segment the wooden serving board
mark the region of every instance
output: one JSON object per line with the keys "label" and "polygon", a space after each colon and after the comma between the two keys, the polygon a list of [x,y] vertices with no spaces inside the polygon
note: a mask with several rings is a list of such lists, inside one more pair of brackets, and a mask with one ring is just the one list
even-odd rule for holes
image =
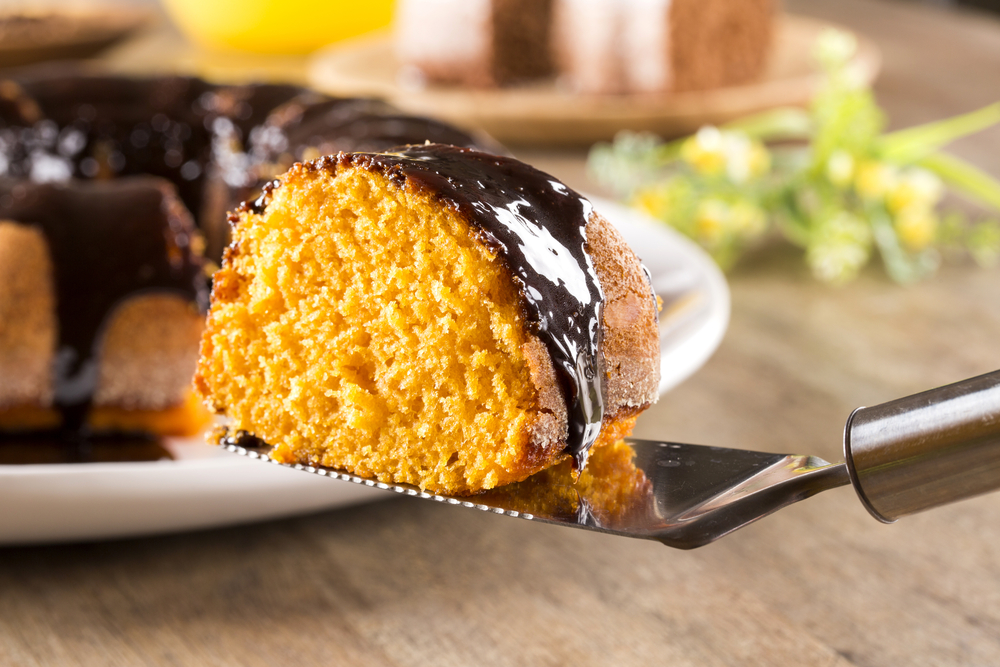
{"label": "wooden serving board", "polygon": [[48,60],[72,59],[91,56],[151,23],[155,15],[155,11],[142,5],[131,6],[119,4],[69,5],[56,9],[32,8],[30,4],[23,8],[13,8],[0,14],[0,67],[15,67]]}
{"label": "wooden serving board", "polygon": [[[501,141],[518,144],[574,145],[609,139],[620,130],[650,131],[665,137],[689,134],[705,124],[718,124],[772,107],[807,104],[819,81],[811,53],[816,38],[833,24],[803,17],[786,15],[778,16],[772,55],[762,80],[752,84],[705,91],[670,94],[582,95],[560,90],[553,81],[500,89],[472,89],[456,86],[435,86],[414,90],[399,83],[399,66],[393,52],[391,36],[384,33],[330,47],[317,53],[309,67],[312,86],[336,96],[379,96],[409,112],[437,117],[461,126],[483,129]],[[854,64],[863,80],[871,83],[877,75],[881,62],[880,52],[873,42],[858,34],[859,49]]]}

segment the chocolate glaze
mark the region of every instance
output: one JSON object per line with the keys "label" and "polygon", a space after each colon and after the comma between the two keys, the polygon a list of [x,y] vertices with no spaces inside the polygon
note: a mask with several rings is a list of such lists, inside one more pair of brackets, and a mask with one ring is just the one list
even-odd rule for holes
{"label": "chocolate glaze", "polygon": [[79,431],[87,415],[98,377],[98,350],[101,331],[110,313],[129,296],[152,291],[171,291],[198,303],[204,309],[208,304],[201,258],[190,249],[195,230],[189,215],[181,205],[168,182],[150,177],[134,177],[106,183],[40,184],[0,179],[0,218],[40,228],[46,239],[55,274],[56,308],[59,332],[54,371],[54,403],[63,415],[63,428],[68,432]]}
{"label": "chocolate glaze", "polygon": [[[162,176],[175,184],[190,211],[201,212],[205,176],[219,148],[218,139],[224,139],[224,149],[247,158],[238,160],[243,168],[288,156],[297,161],[308,148],[327,154],[341,150],[383,150],[399,145],[428,141],[500,149],[487,141],[435,120],[404,114],[378,99],[335,99],[287,84],[213,85],[197,78],[176,76],[140,78],[90,74],[53,68],[31,68],[22,75],[0,81],[0,128],[18,130],[0,142],[0,150],[7,158],[6,175],[52,181],[70,178],[106,179],[124,175],[148,174]],[[9,152],[18,145],[26,149],[14,155]]]}
{"label": "chocolate glaze", "polygon": [[201,211],[204,192],[204,175],[211,162],[211,121],[214,115],[206,106],[206,99],[216,88],[199,79],[187,77],[128,78],[117,76],[88,76],[58,74],[21,80],[22,87],[38,104],[45,120],[32,126],[29,132],[21,132],[25,142],[32,144],[34,157],[21,166],[22,174],[12,170],[11,175],[42,181],[63,181],[69,178],[106,180],[128,175],[156,175],[173,182],[189,211]]}
{"label": "chocolate glaze", "polygon": [[368,99],[332,99],[313,94],[304,94],[275,109],[267,123],[254,129],[251,158],[254,164],[281,164],[286,170],[292,161],[307,159],[306,151],[323,155],[357,151],[381,152],[403,145],[429,142],[485,149],[501,153],[502,147],[483,145],[489,142],[442,122],[427,118],[405,115],[384,102]]}
{"label": "chocolate glaze", "polygon": [[261,186],[289,168],[297,160],[343,150],[382,151],[398,145],[428,141],[502,150],[487,139],[477,138],[441,122],[403,114],[378,99],[335,99],[288,84],[213,85],[197,78],[176,76],[141,78],[89,74],[79,68],[49,66],[29,68],[0,81],[0,176],[43,182],[62,182],[70,179],[107,180],[130,175],[155,175],[172,181],[184,203],[205,229],[213,259],[218,259],[226,238],[225,212],[256,195]]}
{"label": "chocolate glaze", "polygon": [[142,434],[122,434],[104,435],[82,439],[67,439],[63,432],[36,432],[32,433],[0,433],[0,465],[23,465],[46,464],[125,462],[170,460],[175,457],[164,447],[162,439]]}
{"label": "chocolate glaze", "polygon": [[354,165],[384,174],[399,185],[427,191],[466,218],[481,241],[503,261],[520,289],[524,311],[533,331],[547,347],[564,387],[568,416],[566,452],[572,455],[579,469],[585,464],[587,453],[600,432],[604,404],[603,393],[604,370],[600,350],[602,290],[587,248],[586,228],[593,209],[588,201],[553,177],[513,159],[457,147],[431,144],[407,147],[391,153],[340,154],[334,164],[331,158],[319,163],[340,167]]}

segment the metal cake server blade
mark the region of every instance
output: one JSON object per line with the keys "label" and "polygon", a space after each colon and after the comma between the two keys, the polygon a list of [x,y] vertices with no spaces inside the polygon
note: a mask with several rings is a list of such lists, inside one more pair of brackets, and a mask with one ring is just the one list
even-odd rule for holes
{"label": "metal cake server blade", "polygon": [[876,519],[888,523],[906,515],[1000,488],[1000,375],[999,371],[870,408],[859,408],[849,417],[844,436],[845,463],[829,463],[814,456],[788,455],[696,445],[634,439],[592,450],[587,468],[577,479],[568,460],[523,481],[471,496],[444,496],[404,484],[389,484],[324,467],[281,463],[269,457],[270,446],[253,437],[223,438],[220,445],[237,454],[318,475],[413,496],[514,517],[656,541],[678,549],[701,547],[777,510],[828,489],[853,484],[862,503]]}
{"label": "metal cake server blade", "polygon": [[[567,463],[528,480],[472,496],[446,496],[427,492],[406,484],[389,484],[324,467],[280,463],[268,457],[269,445],[227,442],[221,445],[231,452],[306,472],[403,494],[535,521],[595,530],[630,537],[656,540],[673,547],[687,549],[702,546],[783,507],[828,489],[851,484],[846,464],[831,464],[812,456],[791,456],[696,445],[627,439],[631,457],[619,450],[594,450],[589,466],[600,465],[605,454],[614,454],[623,461],[613,461],[613,474],[590,485],[574,483]],[[632,458],[632,467],[627,466],[626,458]]]}

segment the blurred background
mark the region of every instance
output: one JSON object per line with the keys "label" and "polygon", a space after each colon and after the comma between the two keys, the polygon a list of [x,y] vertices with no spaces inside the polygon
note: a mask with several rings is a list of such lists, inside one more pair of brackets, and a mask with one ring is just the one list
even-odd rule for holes
{"label": "blurred background", "polygon": [[[407,112],[486,132],[517,157],[602,200],[620,219],[671,240],[674,257],[640,241],[638,254],[667,279],[685,256],[715,270],[698,246],[730,273],[716,292],[691,290],[691,312],[711,305],[712,337],[702,337],[698,371],[640,417],[635,436],[842,459],[842,427],[851,410],[1000,369],[1000,0],[760,0],[714,3],[745,15],[717,23],[742,39],[708,39],[705,66],[669,81],[635,62],[609,38],[580,40],[610,51],[565,48],[559,71],[522,69],[515,56],[530,48],[516,40],[508,70],[477,68],[475,50],[447,50],[482,26],[457,12],[485,4],[455,0],[442,20],[391,32],[392,17],[418,0],[116,0],[0,3],[0,69],[70,61],[85,68],[142,76],[182,72],[220,82],[290,82],[335,96],[376,96]],[[290,511],[281,510],[274,487],[213,471],[196,459],[228,456],[198,439],[173,464],[179,479],[165,495],[111,466],[89,487],[68,463],[57,475],[33,466],[0,465],[1,525],[17,524],[31,539],[1,533],[0,559],[0,663],[18,665],[528,664],[837,665],[1000,665],[1000,493],[885,525],[876,524],[849,490],[821,494],[695,553],[670,550],[658,544],[545,526],[397,496],[304,501],[289,484]],[[610,23],[590,18],[597,36]],[[667,309],[663,323],[686,311]],[[690,22],[692,35],[710,20]]]}

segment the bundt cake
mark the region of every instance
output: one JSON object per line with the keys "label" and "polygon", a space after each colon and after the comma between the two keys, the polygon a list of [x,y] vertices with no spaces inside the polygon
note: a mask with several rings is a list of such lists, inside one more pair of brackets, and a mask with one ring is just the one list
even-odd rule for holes
{"label": "bundt cake", "polygon": [[517,0],[400,0],[396,17],[395,42],[403,82],[457,84],[474,87],[502,86],[555,76],[571,91],[586,93],[659,93],[709,89],[750,82],[762,74],[770,44],[774,0]]}
{"label": "bundt cake", "polygon": [[430,119],[404,115],[388,105],[372,100],[330,98],[290,84],[215,85],[194,77],[170,76],[143,78],[75,73],[42,67],[0,81],[0,176],[43,182],[57,182],[71,179],[106,180],[132,175],[156,175],[171,181],[204,234],[209,258],[217,262],[228,239],[227,213],[274,177],[275,163],[286,167],[304,155],[322,155],[325,149],[379,150],[428,140],[494,149],[494,143]]}
{"label": "bundt cake", "polygon": [[286,84],[216,85],[188,76],[133,78],[44,68],[6,74],[0,84],[0,432],[61,428],[64,432],[123,431],[190,433],[203,425],[205,412],[188,391],[200,341],[207,280],[201,267],[206,238],[212,259],[220,258],[229,230],[225,214],[298,158],[336,148],[379,150],[401,144],[431,140],[473,145],[482,140],[436,121],[403,115],[387,105],[371,100],[337,100]]}
{"label": "bundt cake", "polygon": [[169,434],[191,434],[203,428],[206,416],[189,390],[208,295],[194,224],[169,182],[151,177],[135,177],[104,183],[37,184],[25,181],[0,180],[0,379],[0,430],[128,431],[135,430]]}
{"label": "bundt cake", "polygon": [[571,90],[587,93],[652,93],[703,90],[748,83],[759,77],[763,72],[770,46],[774,8],[773,0],[606,0],[555,0],[552,43],[561,78]]}
{"label": "bundt cake", "polygon": [[515,160],[470,149],[426,144],[384,153],[343,153],[296,165],[231,217],[235,237],[214,280],[212,300],[194,384],[213,410],[229,417],[231,437],[256,438],[274,446],[272,456],[278,460],[325,466],[447,493],[470,493],[517,481],[570,456],[581,469],[591,446],[616,442],[631,430],[636,415],[656,400],[659,371],[657,304],[647,273],[614,228],[582,197],[554,178]]}
{"label": "bundt cake", "polygon": [[554,71],[549,43],[553,0],[398,0],[395,13],[396,49],[398,58],[404,66],[403,78],[418,83],[431,82],[480,87],[504,86],[552,75]]}

